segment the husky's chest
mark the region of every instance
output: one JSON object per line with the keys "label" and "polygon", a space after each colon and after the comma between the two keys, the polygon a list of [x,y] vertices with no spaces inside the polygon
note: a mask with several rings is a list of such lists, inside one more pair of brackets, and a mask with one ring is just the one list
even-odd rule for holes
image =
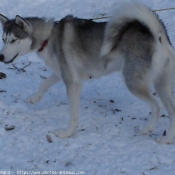
{"label": "husky's chest", "polygon": [[37,52],[38,56],[41,58],[42,58],[46,65],[47,66],[52,69],[54,73],[60,77],[60,69],[57,58],[55,57],[57,56],[52,55],[52,56],[50,55],[47,47],[45,48],[41,52]]}

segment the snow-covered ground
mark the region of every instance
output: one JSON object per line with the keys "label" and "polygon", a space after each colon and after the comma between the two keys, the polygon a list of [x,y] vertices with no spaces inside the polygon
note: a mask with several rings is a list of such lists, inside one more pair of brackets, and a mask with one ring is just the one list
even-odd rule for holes
{"label": "snow-covered ground", "polygon": [[[73,137],[65,139],[60,139],[54,136],[53,131],[59,128],[64,128],[68,125],[69,117],[69,109],[64,84],[60,83],[52,87],[39,103],[35,105],[30,105],[25,102],[26,98],[36,91],[38,87],[45,77],[49,76],[51,72],[35,54],[28,54],[15,61],[14,65],[11,64],[7,65],[0,63],[0,72],[6,73],[7,78],[0,81],[0,175],[7,171],[12,174],[23,174],[27,172],[31,174],[47,171],[64,171],[74,174],[74,173],[92,175],[175,175],[175,145],[163,145],[155,142],[155,138],[160,137],[167,128],[169,123],[166,111],[162,111],[163,116],[161,117],[155,130],[151,136],[141,136],[140,131],[141,127],[146,123],[150,112],[148,107],[129,92],[125,86],[118,73],[95,80],[89,81],[84,84],[81,96],[81,107],[79,125],[77,132]],[[26,16],[53,17],[58,20],[68,14],[72,14],[79,17],[86,18],[92,18],[110,15],[118,4],[119,0],[59,0],[24,0],[0,0],[0,12],[12,19],[16,15]],[[166,25],[173,45],[175,46],[175,9],[158,13]],[[164,8],[175,7],[175,1],[171,0],[157,0],[151,1],[141,0],[153,9],[160,9]],[[0,39],[0,47],[2,47],[2,42]],[[10,131],[5,130],[13,127]],[[47,175],[52,172],[46,172]],[[2,35],[2,28],[0,32]]]}

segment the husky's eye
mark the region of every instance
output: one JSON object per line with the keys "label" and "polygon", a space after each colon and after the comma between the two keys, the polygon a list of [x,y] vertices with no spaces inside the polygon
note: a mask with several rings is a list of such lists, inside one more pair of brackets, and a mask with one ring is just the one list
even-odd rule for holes
{"label": "husky's eye", "polygon": [[14,43],[17,39],[15,39],[10,42],[10,43]]}
{"label": "husky's eye", "polygon": [[3,43],[5,43],[5,39],[1,39],[3,40]]}

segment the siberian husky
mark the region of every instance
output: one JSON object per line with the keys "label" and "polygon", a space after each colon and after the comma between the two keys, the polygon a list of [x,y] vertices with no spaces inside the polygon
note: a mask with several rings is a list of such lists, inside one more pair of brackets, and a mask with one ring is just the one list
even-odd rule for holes
{"label": "siberian husky", "polygon": [[152,111],[152,115],[146,126],[142,130],[143,134],[148,134],[153,131],[160,115],[160,106],[157,100],[152,94],[150,88],[154,87],[162,102],[167,110],[170,120],[170,125],[166,137],[161,138],[158,142],[169,144],[173,143],[175,135],[175,102],[173,96],[173,86],[175,66],[175,52],[170,42],[164,25],[155,13],[145,6],[139,3],[125,3],[120,5],[111,19],[107,22],[95,22],[91,20],[81,19],[68,16],[58,22],[54,22],[54,19],[36,18],[33,17],[23,18],[17,15],[14,19],[11,20],[0,14],[0,20],[3,27],[3,38],[4,45],[0,53],[0,61],[6,63],[11,63],[18,57],[33,51],[37,53],[53,71],[53,74],[41,84],[38,91],[26,100],[33,104],[41,100],[44,93],[53,85],[61,80],[65,83],[70,107],[70,123],[67,129],[54,131],[56,136],[62,138],[70,137],[75,131],[78,126],[79,107],[80,95],[83,80],[87,80],[109,74],[116,71],[121,71],[124,80],[129,90],[135,95],[148,103]]}

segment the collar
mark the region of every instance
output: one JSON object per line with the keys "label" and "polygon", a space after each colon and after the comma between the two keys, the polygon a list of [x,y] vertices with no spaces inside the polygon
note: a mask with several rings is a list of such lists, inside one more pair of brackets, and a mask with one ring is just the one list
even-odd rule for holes
{"label": "collar", "polygon": [[50,39],[46,39],[46,41],[45,39],[41,46],[38,50],[38,52],[44,51],[43,50],[48,43],[48,40]]}
{"label": "collar", "polygon": [[[45,47],[48,43],[49,40],[51,36],[47,39],[45,40],[44,41],[41,46],[38,50],[38,52],[39,52],[43,51]],[[60,22],[56,21],[55,21],[53,25],[53,27],[52,31],[53,31],[53,30],[57,23],[58,24]],[[50,33],[52,34],[52,32]]]}

